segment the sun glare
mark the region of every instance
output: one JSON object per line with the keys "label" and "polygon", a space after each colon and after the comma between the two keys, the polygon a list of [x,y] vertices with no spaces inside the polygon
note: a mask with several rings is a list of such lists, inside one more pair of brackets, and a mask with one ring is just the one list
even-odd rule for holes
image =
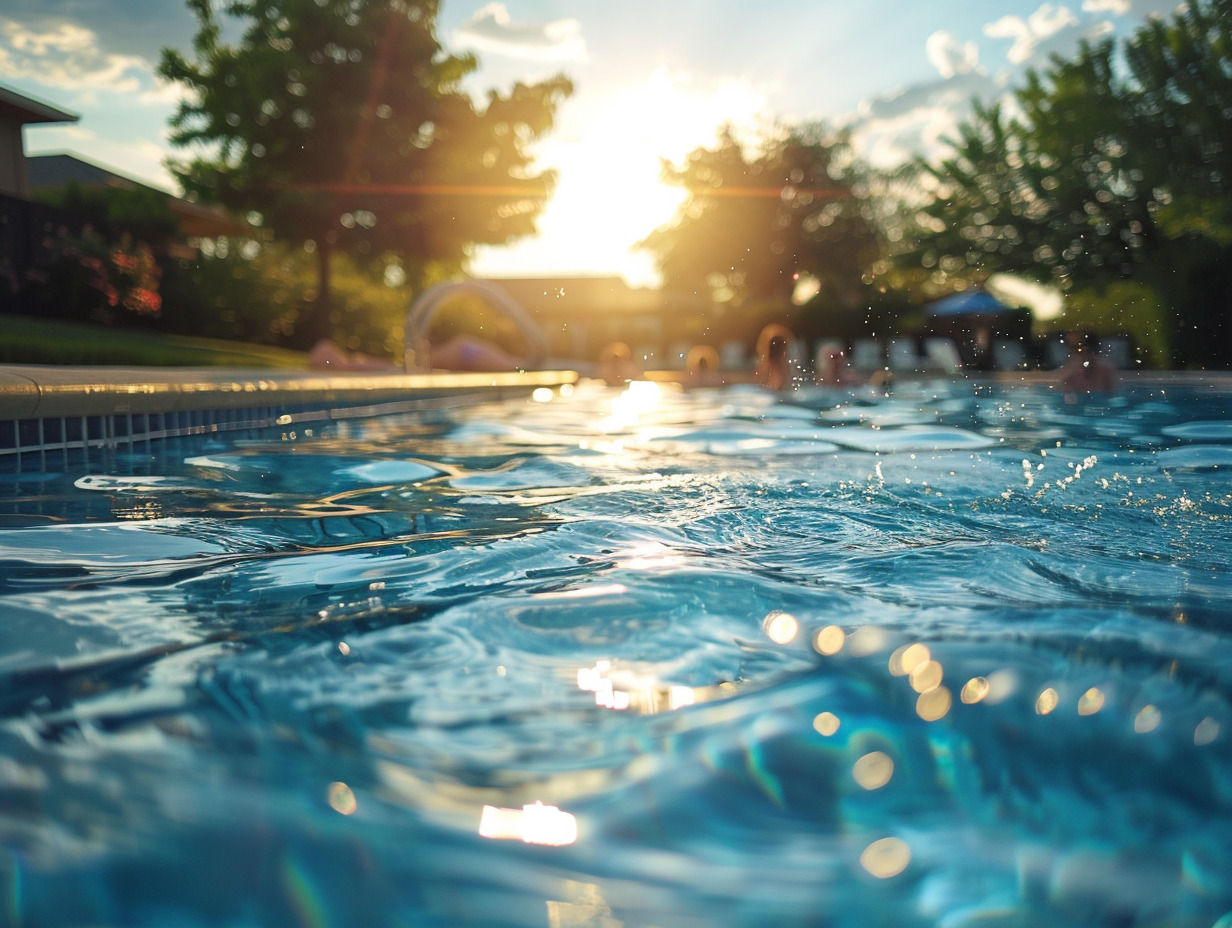
{"label": "sun glare", "polygon": [[660,181],[661,159],[679,163],[692,150],[715,142],[718,128],[726,122],[743,129],[755,127],[765,99],[752,87],[736,80],[709,87],[694,86],[688,76],[659,69],[644,81],[614,94],[596,108],[584,128],[570,131],[566,125],[562,138],[544,144],[540,150],[540,165],[558,170],[556,190],[539,221],[540,235],[507,249],[486,249],[477,255],[476,266],[490,276],[514,275],[521,265],[556,267],[562,273],[621,273],[635,286],[656,283],[652,256],[634,251],[633,246],[657,227],[671,220],[685,193]]}

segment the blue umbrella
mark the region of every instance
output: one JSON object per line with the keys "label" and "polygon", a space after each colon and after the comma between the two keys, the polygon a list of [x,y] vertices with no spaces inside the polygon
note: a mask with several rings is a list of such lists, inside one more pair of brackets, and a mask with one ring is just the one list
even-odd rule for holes
{"label": "blue umbrella", "polygon": [[1007,312],[1011,308],[983,290],[973,290],[954,294],[925,305],[925,309],[930,316],[943,317],[973,314],[989,314]]}

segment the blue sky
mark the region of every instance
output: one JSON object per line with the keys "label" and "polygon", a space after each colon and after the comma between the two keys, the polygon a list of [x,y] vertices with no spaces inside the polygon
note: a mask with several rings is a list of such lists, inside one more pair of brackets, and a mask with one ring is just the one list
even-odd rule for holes
{"label": "blue sky", "polygon": [[[476,50],[482,64],[470,87],[475,93],[564,72],[578,89],[561,109],[556,130],[539,147],[540,162],[560,171],[558,193],[541,220],[541,235],[508,248],[478,252],[474,272],[490,277],[619,272],[635,284],[654,283],[649,255],[632,253],[628,246],[671,217],[680,195],[657,184],[659,157],[675,159],[708,142],[724,120],[751,131],[774,123],[822,120],[851,125],[866,157],[887,165],[911,151],[932,151],[975,96],[995,99],[1051,53],[1071,54],[1081,39],[1130,33],[1149,15],[1173,13],[1176,0],[1071,0],[1063,3],[963,0],[937,2],[802,0],[572,0],[444,0],[437,32],[448,48]],[[189,47],[196,23],[185,6],[172,0],[8,0],[0,12],[0,82],[82,116],[75,126],[26,128],[27,152],[70,151],[131,176],[174,190],[165,168],[167,119],[176,104],[175,88],[160,86],[152,75],[162,46]]]}

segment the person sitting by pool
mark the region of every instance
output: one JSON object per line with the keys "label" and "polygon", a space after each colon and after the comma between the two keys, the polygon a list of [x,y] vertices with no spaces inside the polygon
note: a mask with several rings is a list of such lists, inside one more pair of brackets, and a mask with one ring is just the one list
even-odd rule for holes
{"label": "person sitting by pool", "polygon": [[629,346],[623,342],[611,342],[600,351],[597,375],[611,386],[622,386],[632,380],[639,379],[643,373],[634,362]]}
{"label": "person sitting by pool", "polygon": [[467,335],[457,335],[449,338],[439,345],[429,344],[428,351],[429,363],[432,369],[464,371],[512,371],[525,369],[526,362],[495,344],[486,340]]}
{"label": "person sitting by pool", "polygon": [[308,357],[309,368],[315,370],[388,372],[399,371],[399,367],[391,361],[375,357],[359,352],[347,352],[330,339],[326,338],[318,341],[309,352]]}
{"label": "person sitting by pool", "polygon": [[[485,340],[466,335],[457,335],[449,338],[439,345],[424,344],[425,362],[420,370],[485,371],[512,371],[524,369],[525,362],[496,345]],[[402,370],[391,361],[356,352],[346,352],[330,339],[321,339],[309,352],[309,366],[315,370],[391,372]]]}
{"label": "person sitting by pool", "polygon": [[1119,377],[1115,367],[1098,353],[1098,343],[1095,334],[1088,330],[1069,333],[1066,337],[1066,343],[1072,347],[1072,354],[1060,373],[1061,382],[1067,393],[1113,392],[1117,389]]}
{"label": "person sitting by pool", "polygon": [[771,323],[763,328],[757,340],[757,354],[758,358],[754,371],[754,381],[775,390],[782,390],[792,386],[792,372],[788,357],[788,352],[793,336],[790,330],[783,325]]}
{"label": "person sitting by pool", "polygon": [[709,345],[697,345],[690,350],[686,359],[686,370],[685,387],[712,387],[721,386],[724,382],[724,378],[719,369],[720,361],[717,351]]}
{"label": "person sitting by pool", "polygon": [[852,366],[838,342],[825,342],[819,347],[816,358],[815,384],[827,386],[852,386],[862,382],[862,377]]}

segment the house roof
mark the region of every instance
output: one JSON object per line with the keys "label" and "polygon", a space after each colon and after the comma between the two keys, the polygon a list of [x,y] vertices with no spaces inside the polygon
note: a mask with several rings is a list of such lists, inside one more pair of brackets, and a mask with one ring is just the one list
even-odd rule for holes
{"label": "house roof", "polygon": [[34,192],[57,189],[71,183],[76,183],[82,187],[119,187],[129,189],[141,187],[163,193],[168,197],[169,207],[178,220],[181,233],[188,238],[228,236],[242,237],[251,234],[249,227],[224,210],[175,197],[165,191],[117,173],[111,170],[68,153],[29,155],[27,162],[30,190]]}
{"label": "house roof", "polygon": [[22,124],[76,122],[80,119],[78,115],[58,108],[50,104],[25,95],[0,84],[0,110],[17,116],[17,121]]}
{"label": "house roof", "polygon": [[36,154],[27,156],[27,166],[31,191],[58,189],[72,182],[84,187],[117,186],[132,189],[138,186],[148,186],[65,152],[52,154]]}

